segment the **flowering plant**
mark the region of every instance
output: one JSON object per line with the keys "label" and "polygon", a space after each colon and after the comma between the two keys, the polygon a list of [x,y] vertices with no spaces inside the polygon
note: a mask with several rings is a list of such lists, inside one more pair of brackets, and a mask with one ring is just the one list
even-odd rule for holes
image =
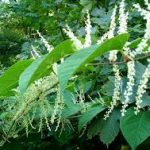
{"label": "flowering plant", "polygon": [[[63,131],[65,125],[72,126],[72,118],[79,114],[78,121],[78,129],[82,136],[86,132],[89,139],[96,135],[100,135],[100,140],[108,146],[115,138],[118,134],[120,130],[127,141],[131,146],[133,150],[146,139],[150,136],[150,115],[149,108],[150,104],[149,99],[149,87],[148,89],[150,74],[150,61],[149,57],[150,50],[149,46],[150,34],[150,5],[147,0],[144,1],[148,9],[144,9],[138,4],[133,5],[141,14],[146,21],[146,27],[144,37],[130,41],[127,27],[128,13],[125,9],[125,2],[122,0],[119,5],[115,7],[112,13],[110,27],[109,31],[104,34],[94,44],[91,37],[92,25],[89,12],[87,12],[87,18],[85,22],[85,39],[78,39],[67,24],[64,31],[70,39],[55,47],[51,46],[38,30],[37,33],[49,53],[45,55],[40,55],[33,46],[31,53],[34,59],[19,61],[7,70],[0,78],[0,94],[2,101],[3,112],[1,126],[1,144],[3,144],[11,138],[16,138],[24,128],[27,136],[33,129],[42,132],[46,127],[51,132],[58,131],[60,127]],[[119,9],[119,18],[116,13]],[[119,25],[117,24],[118,19]]]}

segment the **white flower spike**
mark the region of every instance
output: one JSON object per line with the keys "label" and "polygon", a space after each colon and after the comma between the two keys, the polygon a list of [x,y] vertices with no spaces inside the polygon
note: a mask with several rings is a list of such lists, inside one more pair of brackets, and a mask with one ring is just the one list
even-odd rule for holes
{"label": "white flower spike", "polygon": [[78,40],[78,39],[71,30],[69,26],[67,25],[66,24],[66,28],[63,29],[66,34],[71,40],[74,44],[78,51],[79,50],[83,48],[83,46],[80,40]]}
{"label": "white flower spike", "polygon": [[85,30],[86,31],[85,40],[84,47],[87,48],[85,47],[90,47],[91,45],[91,31],[92,25],[91,27],[90,15],[88,11],[87,14],[87,20],[85,22],[86,25]]}
{"label": "white flower spike", "polygon": [[143,49],[146,47],[147,47],[147,43],[150,38],[150,5],[147,0],[145,0],[145,3],[148,7],[148,11],[141,8],[139,4],[135,4],[134,6],[141,14],[146,21],[146,27],[144,36],[142,40],[139,44],[137,48],[132,52],[132,57],[135,57],[136,55],[144,53]]}
{"label": "white flower spike", "polygon": [[150,59],[148,59],[148,63],[149,63],[143,75],[141,81],[140,79],[140,83],[137,90],[136,102],[135,113],[136,115],[139,111],[140,113],[140,111],[142,100],[143,95],[146,91],[147,85],[147,83],[150,77]]}
{"label": "white flower spike", "polygon": [[104,116],[104,120],[106,120],[110,115],[114,108],[117,104],[117,103],[120,99],[120,89],[121,77],[119,71],[118,65],[114,65],[113,68],[113,70],[115,74],[115,86],[113,95],[111,104],[109,108],[108,109],[108,110]]}
{"label": "white flower spike", "polygon": [[41,39],[41,40],[46,48],[47,48],[47,50],[49,53],[54,49],[53,46],[48,43],[48,42],[42,35],[38,30],[37,32],[38,34]]}
{"label": "white flower spike", "polygon": [[123,0],[120,2],[119,9],[119,25],[118,34],[126,33],[127,31],[127,24],[128,16],[128,12],[125,12],[125,1]]}
{"label": "white flower spike", "polygon": [[122,116],[124,116],[126,111],[127,110],[125,110],[128,105],[128,104],[130,100],[130,96],[132,95],[133,91],[133,87],[135,83],[135,78],[134,80],[135,72],[135,62],[133,61],[129,61],[127,64],[128,72],[127,76],[128,80],[125,92],[124,93],[125,101],[123,102],[122,111],[121,109]]}

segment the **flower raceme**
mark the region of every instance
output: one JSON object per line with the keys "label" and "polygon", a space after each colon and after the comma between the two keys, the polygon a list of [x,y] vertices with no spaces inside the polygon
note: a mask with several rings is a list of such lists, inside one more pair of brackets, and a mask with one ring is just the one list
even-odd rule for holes
{"label": "flower raceme", "polygon": [[126,107],[127,107],[130,100],[130,98],[133,92],[133,88],[135,83],[135,62],[134,61],[130,61],[128,62],[127,63],[128,72],[127,77],[128,80],[127,85],[124,93],[125,101],[123,102],[122,111],[121,109],[122,116],[124,116],[126,111]]}
{"label": "flower raceme", "polygon": [[[119,66],[116,64],[113,65],[113,70],[115,77],[115,83],[114,92],[112,97],[112,101],[104,117],[105,121],[109,116],[111,112],[112,112],[114,108],[117,104],[120,99],[120,90],[121,78],[119,70]],[[119,7],[119,25],[118,34],[121,34],[127,32],[127,21],[128,13],[125,13],[125,7],[124,7],[125,5],[124,0],[122,0]],[[116,15],[116,10],[117,8],[115,7],[112,15],[111,18],[110,31],[108,33],[108,39],[113,37],[114,36],[114,32],[116,27],[115,19]],[[117,59],[117,55],[118,51],[116,50],[109,52],[109,61],[111,62],[115,62]]]}
{"label": "flower raceme", "polygon": [[38,30],[37,33],[41,39],[42,42],[47,49],[47,50],[49,53],[53,50],[53,46],[48,43],[48,42],[42,35]]}
{"label": "flower raceme", "polygon": [[[147,43],[150,38],[150,5],[147,0],[145,0],[145,4],[147,5],[147,9],[149,10],[142,9],[139,4],[135,4],[134,6],[141,14],[146,21],[146,27],[144,36],[142,40],[139,44],[137,48],[131,53],[132,57],[135,57],[136,55],[144,53],[143,49],[148,46]],[[149,53],[149,50],[148,51]]]}
{"label": "flower raceme", "polygon": [[140,83],[137,90],[136,101],[135,114],[136,114],[140,111],[142,100],[143,95],[146,91],[148,81],[150,77],[150,59],[147,59],[148,63],[148,64],[147,68],[146,68],[141,80],[140,79]]}

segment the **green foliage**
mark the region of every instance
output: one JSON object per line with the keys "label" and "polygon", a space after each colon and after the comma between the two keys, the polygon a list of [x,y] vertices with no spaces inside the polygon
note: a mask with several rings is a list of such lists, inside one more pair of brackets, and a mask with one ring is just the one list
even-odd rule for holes
{"label": "green foliage", "polygon": [[121,122],[120,127],[121,125],[121,130],[124,136],[128,142],[131,146],[133,150],[135,150],[138,145],[139,145],[149,137],[150,133],[150,113],[149,111],[145,112],[140,112],[137,116],[134,114],[134,110],[132,108],[127,111],[127,115],[125,117],[121,118]]}
{"label": "green foliage", "polygon": [[52,71],[52,65],[57,62],[62,58],[68,55],[74,51],[74,49],[71,41],[67,40],[68,41],[63,42],[59,45],[49,54],[47,54],[36,60],[26,69],[20,77],[19,84],[19,88],[21,92],[25,92],[25,91],[30,83],[48,74]]}
{"label": "green foliage", "polygon": [[80,132],[84,126],[85,127],[87,124],[88,123],[96,116],[105,109],[102,105],[101,107],[99,104],[97,105],[92,106],[85,111],[79,119],[79,123],[78,128]]}
{"label": "green foliage", "polygon": [[110,117],[106,120],[103,120],[105,119],[99,117],[93,122],[89,128],[88,133],[88,138],[92,138],[93,136],[98,135],[100,136],[100,140],[105,144],[108,146],[112,143],[118,134],[119,132],[119,130],[120,126],[119,128],[120,112],[118,110],[114,110]]}
{"label": "green foliage", "polygon": [[100,132],[100,138],[102,142],[108,146],[108,145],[112,143],[117,135],[118,135],[119,131],[119,126],[120,112],[118,110],[114,110],[114,111],[110,117],[111,118],[109,118],[105,121],[103,123],[101,126],[102,126],[102,128]]}
{"label": "green foliage", "polygon": [[73,74],[77,72],[76,71],[87,63],[91,61],[97,57],[100,56],[105,53],[111,50],[119,49],[123,49],[122,48],[124,44],[128,39],[128,34],[123,34],[109,40],[108,40],[101,45],[100,46],[96,45],[91,46],[90,48],[86,48],[78,52],[77,52],[66,60],[59,68],[58,72],[58,76],[61,88],[64,90],[68,81]]}
{"label": "green foliage", "polygon": [[20,61],[15,64],[12,66],[6,71],[5,72],[0,78],[0,96],[8,96],[13,95],[14,91],[13,93],[13,89],[17,87],[18,83],[18,80],[22,72],[31,64],[32,60],[22,60],[24,61]]}
{"label": "green foliage", "polygon": [[[91,144],[91,150],[96,142],[92,143],[88,142],[93,139],[98,139],[98,145],[116,148],[123,150],[124,140],[130,145],[133,150],[140,146],[142,147],[142,143],[150,136],[149,128],[150,124],[149,115],[150,83],[147,84],[146,91],[142,96],[142,102],[140,106],[141,112],[135,116],[133,107],[136,105],[136,95],[138,86],[147,67],[147,63],[145,55],[139,55],[135,61],[135,84],[128,105],[127,113],[122,118],[120,111],[125,100],[124,94],[128,80],[128,69],[125,63],[132,61],[128,57],[124,50],[126,42],[130,42],[128,46],[133,51],[142,40],[142,36],[144,32],[144,22],[142,18],[133,8],[134,1],[126,0],[126,5],[129,13],[128,32],[106,40],[101,45],[95,44],[99,37],[108,30],[111,19],[112,8],[121,1],[115,0],[111,1],[105,0],[82,0],[78,1],[70,0],[35,0],[21,0],[20,2],[12,1],[8,4],[0,3],[0,38],[0,127],[0,145],[4,145],[2,149],[47,149],[50,147],[53,149],[88,149],[81,145]],[[89,11],[92,23],[92,32],[91,34],[92,42],[91,46],[77,51],[71,39],[67,41],[63,29],[67,23],[83,43],[85,34],[85,29],[83,28],[85,13]],[[115,85],[115,77],[113,69],[114,62],[108,62],[109,51],[119,50],[117,60],[121,78],[120,91],[120,99],[108,118],[104,121],[104,116],[110,108],[113,100],[113,96]],[[55,47],[52,51],[46,55],[46,47],[37,33],[37,29],[49,43]],[[32,44],[41,56],[35,60],[31,60]],[[150,42],[148,41],[146,47],[142,50],[146,52],[149,48]],[[144,6],[142,0],[135,0]],[[27,59],[18,62],[18,59]],[[5,68],[12,64],[11,68]],[[13,143],[8,144],[8,140]],[[25,132],[28,138],[25,138]],[[118,13],[116,19],[118,18]]]}

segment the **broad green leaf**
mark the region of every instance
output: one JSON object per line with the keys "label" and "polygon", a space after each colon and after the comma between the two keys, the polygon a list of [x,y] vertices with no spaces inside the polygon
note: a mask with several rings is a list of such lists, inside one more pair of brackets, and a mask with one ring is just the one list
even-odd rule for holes
{"label": "broad green leaf", "polygon": [[128,40],[129,35],[127,34],[123,34],[115,37],[104,42],[103,44],[99,45],[94,45],[88,48],[85,48],[77,52],[71,56],[62,64],[60,66],[58,69],[58,76],[60,84],[62,90],[64,90],[69,80],[72,76],[73,74],[77,72],[79,68],[84,66],[87,63],[91,61],[97,57],[100,56],[105,53],[112,50],[118,49],[118,50],[122,49],[122,48],[127,40]]}
{"label": "broad green leaf", "polygon": [[123,116],[121,119],[120,127],[124,137],[125,137],[127,141],[130,145],[132,148],[132,150],[135,150],[137,146],[141,144],[144,141],[150,136],[150,111],[145,112],[141,112],[137,115],[134,114],[134,109],[131,108],[130,110],[129,108],[126,114],[124,118]]}
{"label": "broad green leaf", "polygon": [[75,114],[79,112],[81,109],[80,105],[75,104],[73,105],[71,106],[73,107],[67,107],[63,110],[62,117],[66,118]]}
{"label": "broad green leaf", "polygon": [[53,64],[61,59],[61,58],[66,56],[74,52],[74,47],[73,49],[72,42],[69,40],[62,42],[60,45],[56,46],[56,48],[50,53],[46,55],[45,55],[38,59],[33,62],[22,74],[19,80],[19,88],[21,92],[25,92],[25,91],[29,85],[29,84],[38,79],[44,76],[45,75],[50,74],[52,65]]}
{"label": "broad green leaf", "polygon": [[106,108],[101,105],[99,103],[98,105],[91,107],[87,110],[86,109],[86,113],[85,111],[79,119],[79,121],[78,128],[80,132],[84,126],[85,127],[87,124],[88,123],[97,115],[105,109]]}
{"label": "broad green leaf", "polygon": [[139,83],[142,77],[144,72],[145,72],[146,66],[139,62],[136,62],[135,65],[136,76],[135,74],[136,82],[136,84],[139,85]]}
{"label": "broad green leaf", "polygon": [[131,49],[136,48],[141,41],[143,39],[140,38],[138,38],[134,40],[129,44],[129,46]]}
{"label": "broad green leaf", "polygon": [[31,80],[31,79],[35,72],[38,68],[41,63],[42,63],[46,56],[43,56],[41,57],[36,60],[27,68],[26,69],[21,75],[19,79],[19,89],[22,93],[25,92],[25,91],[27,88]]}
{"label": "broad green leaf", "polygon": [[88,133],[88,138],[91,138],[95,136],[96,135],[100,135],[100,139],[103,143],[107,145],[107,146],[112,143],[112,142],[118,134],[119,132],[119,127],[120,111],[118,110],[114,110],[110,116],[110,117],[106,119],[108,120],[104,120],[102,115],[101,118],[96,118],[98,119],[94,121],[89,128]]}
{"label": "broad green leaf", "polygon": [[107,146],[112,143],[117,135],[118,135],[119,131],[119,124],[120,114],[119,110],[114,110],[112,114],[110,116],[105,122],[104,120],[102,125],[101,125],[102,127],[100,133],[100,139],[103,143],[107,145]]}
{"label": "broad green leaf", "polygon": [[81,106],[79,104],[75,104],[72,99],[73,99],[73,95],[69,92],[68,91],[64,91],[63,94],[63,98],[64,102],[66,105],[66,106],[63,111],[62,116],[62,117],[66,118],[73,115],[77,113],[81,110]]}
{"label": "broad green leaf", "polygon": [[86,11],[91,9],[94,2],[90,0],[80,0],[80,4],[84,7],[83,8],[82,12],[86,12]]}
{"label": "broad green leaf", "polygon": [[64,91],[63,92],[63,98],[64,102],[67,106],[68,107],[72,108],[75,104],[74,105],[73,98],[75,98],[75,95],[72,95],[74,94],[66,90]]}
{"label": "broad green leaf", "polygon": [[67,123],[69,124],[64,124],[64,127],[63,128],[59,128],[56,132],[53,133],[54,137],[58,142],[62,144],[66,144],[72,139],[74,134],[73,135],[74,132],[72,128],[72,126],[68,126],[71,124]]}
{"label": "broad green leaf", "polygon": [[[134,49],[137,47],[142,40],[141,38],[138,38],[134,40],[128,45],[129,48]],[[150,45],[150,39],[147,43],[148,47],[147,45],[144,49],[144,51],[147,51]]]}
{"label": "broad green leaf", "polygon": [[87,132],[88,139],[92,139],[94,136],[99,135],[100,132],[102,127],[101,125],[104,120],[103,117],[105,116],[103,115],[103,114],[99,116],[101,117],[99,117],[93,121],[90,125],[88,129],[88,134]]}
{"label": "broad green leaf", "polygon": [[144,95],[143,93],[141,106],[143,109],[143,107],[150,106],[150,97],[146,92]]}
{"label": "broad green leaf", "polygon": [[113,95],[114,89],[114,82],[113,84],[114,80],[112,81],[111,80],[107,81],[104,85],[101,86],[101,91],[104,95],[111,96]]}
{"label": "broad green leaf", "polygon": [[32,60],[23,60],[21,61],[20,61],[10,67],[0,78],[0,96],[9,96],[13,95],[13,93],[12,89],[17,87],[20,74],[31,64]]}

